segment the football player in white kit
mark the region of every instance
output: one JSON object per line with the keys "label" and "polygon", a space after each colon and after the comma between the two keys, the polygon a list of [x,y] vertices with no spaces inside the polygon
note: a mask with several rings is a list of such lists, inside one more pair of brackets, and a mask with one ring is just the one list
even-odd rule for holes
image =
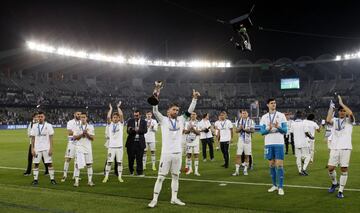
{"label": "football player in white kit", "polygon": [[199,162],[200,136],[199,138],[200,132],[199,123],[197,119],[197,115],[196,112],[192,112],[191,115],[190,119],[185,125],[184,132],[186,135],[186,143],[187,141],[186,148],[186,152],[187,156],[186,161],[186,175],[188,175],[192,173],[192,153],[194,156],[194,164],[195,170],[194,175],[196,176],[200,176],[200,175],[198,171],[199,166]]}
{"label": "football player in white kit", "polygon": [[114,159],[116,159],[118,164],[118,178],[119,182],[123,182],[122,176],[123,164],[122,166],[123,154],[123,136],[124,122],[124,118],[122,110],[120,109],[121,103],[120,101],[117,105],[117,112],[113,113],[112,114],[113,109],[111,104],[109,104],[109,110],[107,116],[108,127],[107,130],[107,136],[109,137],[108,144],[107,160],[107,164],[105,168],[105,176],[102,182],[105,183],[107,182],[109,178],[109,174],[111,169],[111,165],[114,161]]}
{"label": "football player in white kit", "polygon": [[[310,151],[310,145],[309,141],[306,137],[310,138],[312,141],[315,137],[309,133],[309,129],[307,124],[302,118],[303,113],[299,111],[297,111],[295,116],[295,120],[292,124],[292,127],[294,136],[295,154],[296,158],[296,162],[298,169],[299,175],[304,176],[308,176],[308,174],[306,170],[311,158]],[[304,164],[302,164],[302,160],[304,160]]]}
{"label": "football player in white kit", "polygon": [[182,149],[181,145],[182,141],[182,135],[185,121],[185,117],[194,111],[198,97],[200,96],[200,93],[194,90],[193,89],[192,101],[186,114],[178,117],[179,110],[179,106],[175,104],[170,104],[168,111],[168,116],[166,117],[161,114],[158,110],[158,105],[153,106],[153,111],[156,118],[159,122],[161,126],[162,134],[162,147],[160,163],[158,177],[154,187],[153,200],[147,205],[151,208],[153,208],[157,205],[158,199],[162,186],[164,179],[170,170],[172,177],[171,185],[172,195],[171,200],[171,204],[174,204],[183,206],[186,204],[180,200],[177,196],[179,187],[179,177],[181,168],[182,158]]}
{"label": "football player in white kit", "polygon": [[[74,118],[71,120],[67,122],[67,126],[66,128],[68,132],[68,141],[65,153],[65,160],[64,164],[63,177],[62,176],[61,182],[65,182],[67,175],[71,159],[75,158],[75,150],[76,142],[73,138],[73,132],[74,130],[79,128],[80,124],[80,116],[81,112],[80,111],[76,111],[74,114]],[[74,171],[75,169],[75,163],[74,165]],[[73,176],[74,178],[74,173]]]}
{"label": "football player in white kit", "polygon": [[143,160],[143,168],[145,171],[146,167],[147,155],[147,150],[150,150],[151,154],[152,170],[155,171],[156,171],[156,153],[155,155],[156,147],[156,133],[158,129],[158,124],[156,120],[152,118],[153,115],[151,111],[148,111],[146,114],[146,119],[145,119],[147,123],[147,129],[148,127],[147,133],[143,136],[145,137],[146,147],[144,151]]}
{"label": "football player in white kit", "polygon": [[75,180],[74,187],[79,187],[79,181],[80,169],[87,167],[88,183],[91,187],[95,185],[92,180],[93,172],[92,164],[93,164],[92,144],[94,140],[95,133],[94,126],[87,122],[87,114],[83,111],[80,115],[80,119],[81,123],[73,132],[73,137],[76,142],[75,155],[75,170],[74,172],[75,176]]}
{"label": "football player in white kit", "polygon": [[304,120],[304,121],[308,127],[309,133],[311,135],[314,137],[314,139],[310,139],[308,136],[307,138],[310,144],[310,154],[311,156],[310,163],[313,163],[314,159],[315,148],[315,131],[320,132],[320,128],[318,124],[315,121],[314,123],[315,115],[311,113],[311,114],[308,115],[306,120]]}
{"label": "football player in white kit", "polygon": [[350,158],[352,147],[352,137],[353,123],[355,122],[355,118],[351,110],[343,103],[342,98],[338,96],[339,103],[338,114],[338,118],[332,117],[335,105],[332,103],[328,112],[327,120],[326,121],[330,124],[332,124],[332,135],[331,148],[330,155],[328,163],[328,171],[330,178],[332,182],[332,186],[329,188],[329,192],[333,193],[339,185],[337,181],[336,172],[335,168],[338,166],[341,168],[340,185],[337,197],[342,199],[344,196],[343,192],[347,181],[348,175],[348,170]]}
{"label": "football player in white kit", "polygon": [[241,156],[244,151],[245,157],[245,159],[244,164],[245,162],[243,173],[244,175],[248,175],[249,160],[249,156],[252,155],[252,136],[251,134],[255,132],[255,122],[251,119],[249,118],[248,113],[246,110],[240,110],[240,114],[241,118],[236,122],[236,131],[239,135],[239,137],[237,145],[236,162],[235,166],[236,168],[235,173],[231,174],[234,176],[238,176],[241,162]]}
{"label": "football player in white kit", "polygon": [[52,158],[53,154],[53,140],[54,130],[51,124],[45,121],[45,116],[44,112],[38,112],[38,123],[33,125],[30,133],[31,139],[31,144],[32,146],[31,151],[34,158],[33,160],[34,166],[33,172],[34,178],[32,185],[38,185],[39,164],[43,156],[45,162],[48,166],[49,173],[51,184],[56,185],[56,182],[54,176],[54,171]]}
{"label": "football player in white kit", "polygon": [[216,124],[214,124],[217,134],[216,133],[218,143],[220,144],[221,151],[223,155],[224,160],[224,164],[221,166],[228,169],[229,163],[230,154],[229,151],[229,147],[233,137],[233,126],[232,122],[228,119],[227,118],[227,114],[225,111],[221,111],[219,115],[219,120],[214,123]]}

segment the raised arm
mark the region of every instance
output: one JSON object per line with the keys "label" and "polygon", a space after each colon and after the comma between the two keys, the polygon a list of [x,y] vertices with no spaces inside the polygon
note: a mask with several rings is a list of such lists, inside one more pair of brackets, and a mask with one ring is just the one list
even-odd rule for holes
{"label": "raised arm", "polygon": [[119,101],[117,105],[117,108],[120,119],[120,122],[123,123],[124,121],[124,116],[122,111],[120,107],[121,107],[121,103],[123,102]]}
{"label": "raised arm", "polygon": [[326,121],[327,123],[332,125],[333,123],[333,116],[335,105],[331,100],[330,105],[327,116]]}
{"label": "raised arm", "polygon": [[192,101],[189,107],[187,112],[190,114],[195,110],[196,105],[198,97],[200,97],[200,93],[197,91],[193,89],[192,97]]}
{"label": "raised arm", "polygon": [[354,122],[355,121],[355,117],[354,117],[353,113],[349,107],[344,104],[340,95],[338,95],[339,102],[340,106],[344,107],[343,108],[346,112],[346,113],[350,118],[351,122]]}
{"label": "raised arm", "polygon": [[154,106],[153,107],[153,113],[156,119],[161,123],[165,117],[160,113],[158,109],[158,105]]}
{"label": "raised arm", "polygon": [[113,109],[111,103],[109,105],[109,110],[107,114],[107,122],[108,124],[111,123],[111,118]]}

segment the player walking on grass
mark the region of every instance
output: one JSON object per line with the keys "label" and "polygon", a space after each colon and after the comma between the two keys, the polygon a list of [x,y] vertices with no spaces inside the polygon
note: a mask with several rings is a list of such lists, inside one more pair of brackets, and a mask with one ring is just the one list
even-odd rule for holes
{"label": "player walking on grass", "polygon": [[[330,147],[330,154],[328,164],[328,172],[333,185],[328,190],[331,194],[335,191],[338,186],[340,186],[338,192],[337,197],[341,198],[345,197],[343,192],[347,181],[348,175],[348,170],[350,158],[352,147],[352,137],[353,123],[355,122],[355,118],[350,108],[345,105],[342,100],[341,96],[338,96],[339,104],[338,113],[338,117],[333,117],[333,112],[336,105],[331,102],[326,121],[332,126],[331,133],[332,131],[332,137]],[[339,184],[338,182],[335,168],[340,165],[341,174]]]}
{"label": "player walking on grass", "polygon": [[241,156],[243,152],[245,154],[243,175],[248,175],[249,160],[249,156],[252,155],[252,135],[251,135],[255,130],[255,122],[251,119],[249,118],[248,113],[246,110],[240,110],[240,114],[241,118],[237,121],[236,126],[236,131],[239,135],[237,146],[236,162],[235,167],[235,173],[231,174],[234,176],[238,176],[241,162]]}
{"label": "player walking on grass", "polygon": [[122,163],[123,157],[123,139],[124,119],[123,113],[121,109],[120,110],[121,103],[120,101],[117,105],[117,112],[112,113],[113,109],[111,104],[109,104],[109,110],[107,116],[107,134],[108,138],[107,163],[105,169],[105,176],[102,182],[105,183],[108,181],[109,175],[111,169],[111,165],[116,159],[118,167],[117,169],[118,171],[118,178],[119,182],[123,182],[122,175],[123,167]]}
{"label": "player walking on grass", "polygon": [[80,169],[87,167],[88,183],[89,186],[93,186],[95,185],[92,180],[93,172],[92,163],[93,165],[92,145],[94,138],[95,134],[93,125],[87,123],[87,114],[83,112],[80,116],[81,123],[78,128],[74,129],[73,137],[76,142],[75,155],[75,172],[74,170],[75,180],[74,187],[79,187],[79,181]]}
{"label": "player walking on grass", "polygon": [[315,121],[314,123],[315,115],[313,114],[309,114],[306,120],[304,120],[304,121],[308,127],[309,133],[311,135],[314,137],[314,139],[307,137],[308,142],[309,140],[310,146],[310,154],[311,156],[310,163],[313,163],[314,159],[315,150],[315,131],[320,132],[320,128],[318,124]]}
{"label": "player walking on grass", "polygon": [[[79,128],[81,122],[80,119],[81,112],[77,111],[74,114],[74,118],[71,120],[67,122],[67,126],[66,128],[68,132],[68,141],[65,153],[65,159],[64,166],[63,177],[61,180],[61,182],[65,182],[67,175],[71,159],[75,158],[75,152],[76,142],[73,138],[73,134],[75,130]],[[74,171],[75,169],[75,163],[74,165]],[[74,178],[74,173],[73,176]]]}
{"label": "player walking on grass", "polygon": [[145,119],[147,123],[147,133],[143,136],[145,137],[146,147],[144,151],[143,160],[143,167],[144,171],[146,168],[147,154],[147,150],[150,150],[151,154],[152,170],[155,171],[156,171],[156,152],[155,154],[156,148],[156,138],[155,138],[158,127],[158,124],[156,120],[152,118],[153,115],[151,111],[148,111],[146,114],[146,119]]}
{"label": "player walking on grass", "polygon": [[260,123],[260,130],[261,134],[265,136],[265,158],[269,161],[270,173],[271,178],[273,186],[267,192],[273,192],[277,190],[279,195],[284,195],[283,185],[284,179],[284,170],[283,166],[284,154],[284,139],[283,135],[287,133],[287,121],[285,116],[283,113],[276,111],[276,103],[275,99],[271,98],[267,100],[267,105],[269,112],[262,116]]}
{"label": "player walking on grass", "polygon": [[162,186],[164,179],[170,170],[172,177],[171,185],[172,195],[171,200],[171,204],[174,204],[183,206],[186,204],[180,200],[177,196],[179,188],[179,177],[181,168],[182,158],[182,135],[184,127],[185,119],[194,111],[198,97],[200,96],[200,93],[194,90],[192,96],[193,98],[190,106],[187,112],[183,116],[178,116],[179,110],[179,106],[176,104],[170,104],[167,117],[163,116],[158,110],[158,105],[153,106],[153,111],[156,118],[159,122],[161,126],[162,134],[162,147],[160,163],[158,177],[154,187],[153,200],[147,205],[152,208],[157,205],[158,199]]}
{"label": "player walking on grass", "polygon": [[187,153],[186,160],[186,175],[188,175],[192,173],[193,172],[192,167],[192,154],[194,157],[194,164],[195,170],[194,175],[196,176],[200,176],[199,171],[198,173],[199,163],[199,157],[200,141],[199,137],[200,133],[199,123],[197,119],[197,115],[194,111],[193,113],[192,111],[190,120],[185,124],[184,132],[186,135],[186,143],[187,141],[186,148],[186,155]]}
{"label": "player walking on grass", "polygon": [[54,176],[54,169],[52,164],[53,146],[53,140],[54,130],[51,124],[45,121],[45,116],[44,112],[38,112],[38,123],[34,124],[31,130],[30,137],[31,135],[31,143],[32,147],[31,151],[33,156],[34,167],[33,171],[34,179],[31,185],[38,185],[39,165],[42,158],[44,158],[44,162],[48,167],[51,184],[56,185],[56,182]]}

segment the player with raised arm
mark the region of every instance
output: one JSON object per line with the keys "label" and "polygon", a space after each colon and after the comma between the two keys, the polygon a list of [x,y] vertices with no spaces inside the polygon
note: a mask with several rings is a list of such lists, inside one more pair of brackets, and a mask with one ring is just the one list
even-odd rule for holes
{"label": "player with raised arm", "polygon": [[283,166],[284,156],[284,139],[283,135],[287,133],[287,121],[285,116],[283,113],[276,111],[276,103],[275,99],[271,98],[267,100],[267,105],[269,112],[262,116],[260,123],[260,130],[261,134],[265,136],[265,158],[268,160],[270,169],[270,174],[272,181],[273,186],[267,192],[273,192],[277,190],[279,195],[284,195],[283,185],[284,179],[284,170]]}
{"label": "player with raised arm", "polygon": [[332,182],[332,186],[329,188],[329,192],[333,193],[339,185],[337,181],[337,177],[335,168],[338,166],[341,168],[340,185],[337,196],[339,198],[345,197],[343,192],[347,181],[348,175],[348,170],[350,158],[352,147],[352,137],[353,123],[355,122],[355,118],[350,108],[344,104],[340,95],[338,95],[339,104],[338,113],[338,117],[333,117],[333,113],[335,106],[335,104],[331,102],[326,121],[332,126],[332,138],[330,148],[331,149],[328,164],[328,171],[330,178]]}
{"label": "player with raised arm", "polygon": [[[162,147],[160,163],[158,175],[157,180],[154,187],[153,199],[148,205],[151,209],[157,205],[158,199],[162,186],[165,177],[170,171],[172,176],[171,186],[172,194],[171,200],[171,204],[174,204],[183,206],[186,204],[180,200],[177,196],[179,188],[179,177],[181,168],[182,158],[182,149],[181,145],[182,141],[182,136],[185,120],[194,110],[200,93],[194,90],[192,96],[193,98],[189,108],[184,115],[178,116],[179,112],[179,106],[176,104],[170,104],[168,111],[168,116],[166,117],[161,114],[158,109],[158,105],[153,106],[153,112],[156,118],[159,122],[161,126],[162,134]],[[161,90],[160,89],[157,84],[155,89]]]}
{"label": "player with raised arm", "polygon": [[122,175],[123,167],[122,163],[123,157],[123,136],[124,122],[124,118],[122,110],[120,109],[121,103],[120,101],[117,105],[117,112],[113,113],[112,114],[113,109],[111,104],[109,104],[109,110],[107,116],[107,122],[108,130],[107,134],[109,138],[107,157],[107,164],[105,168],[105,176],[102,182],[105,183],[108,181],[112,163],[116,158],[118,165],[118,178],[119,182],[123,182]]}
{"label": "player with raised arm", "polygon": [[76,142],[75,166],[75,170],[74,172],[75,176],[75,180],[74,187],[79,187],[79,177],[81,169],[87,167],[88,183],[91,187],[95,185],[92,180],[93,172],[92,164],[93,164],[92,144],[94,140],[95,133],[94,126],[88,123],[87,119],[87,115],[84,111],[80,115],[80,120],[81,122],[78,128],[74,129],[73,133],[73,137]]}

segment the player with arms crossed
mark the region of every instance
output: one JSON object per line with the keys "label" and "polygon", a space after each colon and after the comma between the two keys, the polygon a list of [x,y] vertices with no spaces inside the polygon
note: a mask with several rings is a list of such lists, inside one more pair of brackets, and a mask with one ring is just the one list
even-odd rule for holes
{"label": "player with arms crossed", "polygon": [[122,176],[123,164],[122,166],[123,154],[123,136],[124,122],[124,118],[122,110],[120,109],[121,103],[120,101],[117,105],[117,111],[118,112],[112,113],[113,109],[111,104],[109,104],[109,110],[107,116],[107,123],[108,121],[107,129],[107,135],[109,138],[107,157],[107,163],[105,169],[105,176],[102,182],[105,183],[108,181],[110,171],[112,162],[116,159],[118,166],[118,178],[119,182],[123,182]]}
{"label": "player with arms crossed", "polygon": [[52,164],[53,146],[53,140],[54,130],[51,124],[45,121],[45,116],[44,112],[38,112],[38,123],[34,124],[32,127],[30,135],[31,137],[31,151],[34,158],[33,162],[34,166],[33,172],[34,178],[32,185],[38,185],[39,164],[43,156],[45,164],[47,164],[50,178],[51,184],[56,185],[56,182],[54,176],[54,169]]}
{"label": "player with arms crossed", "polygon": [[[67,126],[66,128],[68,132],[68,142],[65,153],[65,159],[64,166],[63,177],[61,180],[61,182],[65,182],[67,175],[71,159],[75,158],[75,152],[76,142],[73,138],[73,131],[79,128],[80,124],[80,116],[81,112],[80,111],[76,111],[74,114],[74,118],[71,120],[67,122]],[[74,165],[74,171],[75,169],[75,163]]]}
{"label": "player with arms crossed", "polygon": [[339,185],[337,181],[336,172],[335,168],[339,165],[342,173],[340,177],[340,185],[337,197],[342,199],[344,196],[343,192],[347,181],[348,175],[348,169],[352,147],[352,137],[353,123],[355,122],[355,118],[351,110],[343,103],[342,98],[338,95],[339,103],[338,114],[338,118],[332,117],[335,106],[331,101],[330,109],[329,109],[326,121],[332,125],[332,138],[330,146],[330,155],[328,165],[328,172],[332,182],[332,185],[329,190],[330,193],[333,193]]}
{"label": "player with arms crossed", "polygon": [[74,187],[79,187],[79,181],[80,169],[87,167],[88,181],[88,186],[93,186],[95,185],[92,180],[93,172],[92,163],[93,165],[92,144],[95,134],[93,125],[87,123],[87,115],[84,111],[80,115],[81,122],[78,128],[74,129],[74,135],[73,137],[76,142],[75,166],[75,170],[74,172],[75,176],[75,180]]}
{"label": "player with arms crossed", "polygon": [[186,175],[188,175],[192,173],[192,155],[194,155],[194,162],[195,170],[194,175],[196,176],[200,176],[199,171],[198,173],[199,163],[199,157],[200,141],[199,137],[200,133],[199,123],[197,120],[197,115],[194,111],[193,113],[192,111],[190,119],[185,125],[184,134],[186,134],[186,143],[187,141],[186,148],[186,152],[187,156],[186,161],[186,168],[187,170]]}
{"label": "player with arms crossed", "polygon": [[152,118],[153,115],[151,111],[148,111],[146,114],[147,129],[147,133],[144,135],[146,144],[146,147],[144,151],[143,160],[143,167],[144,171],[146,168],[147,154],[147,150],[150,150],[151,154],[152,170],[155,171],[156,171],[156,153],[155,155],[156,147],[156,140],[155,135],[158,129],[158,124],[156,120]]}
{"label": "player with arms crossed", "polygon": [[284,195],[283,185],[284,177],[284,170],[283,166],[284,154],[284,139],[283,135],[287,133],[287,121],[285,116],[283,113],[276,111],[276,103],[275,99],[271,98],[267,100],[267,105],[269,112],[262,116],[260,123],[260,130],[261,134],[265,136],[265,158],[269,161],[270,173],[272,181],[273,186],[267,192],[273,192],[277,190],[279,195]]}
{"label": "player with arms crossed", "polygon": [[194,90],[192,96],[193,98],[188,110],[184,115],[178,117],[179,110],[179,106],[175,104],[170,104],[167,117],[163,116],[158,110],[158,105],[153,106],[153,111],[156,118],[159,122],[161,126],[162,134],[162,147],[160,163],[158,177],[154,187],[153,200],[147,205],[151,208],[153,208],[157,205],[158,199],[162,186],[164,179],[170,170],[172,176],[171,187],[172,193],[171,204],[174,204],[183,206],[186,204],[180,200],[177,196],[179,187],[179,177],[181,168],[182,158],[182,142],[183,136],[182,136],[185,120],[194,110],[200,93]]}
{"label": "player with arms crossed", "polygon": [[244,175],[248,175],[247,171],[249,166],[249,156],[253,153],[251,152],[252,148],[252,136],[251,134],[255,132],[255,122],[251,119],[249,118],[248,113],[246,110],[240,110],[241,115],[240,113],[241,118],[237,121],[237,125],[236,132],[239,133],[239,137],[237,145],[236,162],[235,166],[236,168],[235,173],[231,174],[234,176],[238,176],[240,167],[242,153],[244,152],[245,156],[244,162],[245,162],[243,173]]}

